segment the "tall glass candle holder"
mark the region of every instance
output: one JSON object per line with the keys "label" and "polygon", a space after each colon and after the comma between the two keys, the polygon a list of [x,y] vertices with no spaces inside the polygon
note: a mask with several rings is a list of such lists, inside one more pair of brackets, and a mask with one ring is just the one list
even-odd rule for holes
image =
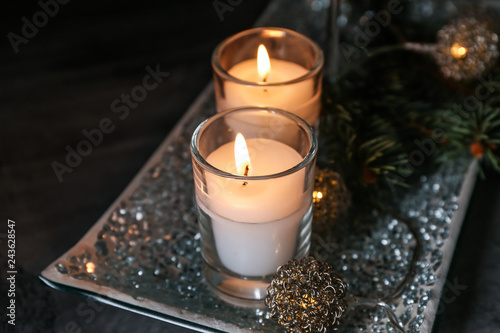
{"label": "tall glass candle holder", "polygon": [[229,110],[217,114],[199,125],[193,135],[191,144],[196,200],[201,235],[202,253],[206,265],[205,276],[208,283],[219,295],[231,300],[259,301],[265,298],[267,288],[277,268],[292,259],[302,258],[309,252],[312,217],[312,194],[314,182],[314,170],[317,147],[317,140],[310,126],[302,119],[290,113],[274,109],[253,107]]}
{"label": "tall glass candle holder", "polygon": [[272,107],[289,111],[304,119],[312,126],[317,122],[321,106],[320,100],[322,85],[323,51],[313,41],[301,34],[287,29],[266,27],[247,30],[230,37],[217,46],[212,55],[212,65],[214,72],[216,103],[217,110],[221,111],[237,107],[249,106]]}

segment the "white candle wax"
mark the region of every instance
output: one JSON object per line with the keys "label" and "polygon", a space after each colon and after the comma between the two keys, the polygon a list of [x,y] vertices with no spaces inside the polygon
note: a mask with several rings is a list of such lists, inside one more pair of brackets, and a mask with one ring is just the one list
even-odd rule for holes
{"label": "white candle wax", "polygon": [[[224,81],[224,98],[220,98],[218,101],[219,110],[224,110],[236,107],[245,106],[250,106],[273,107],[285,110],[294,113],[306,121],[313,126],[320,113],[320,97],[321,89],[317,89],[316,93],[313,97],[314,89],[314,82],[312,78],[298,82],[274,86],[265,85],[271,83],[282,83],[302,77],[308,73],[307,69],[293,62],[271,58],[270,63],[271,68],[269,74],[267,75],[265,84],[258,86],[252,85],[243,85],[239,83],[228,81]],[[232,76],[241,80],[252,82],[262,82],[262,78],[258,75],[257,58],[243,61],[233,66],[228,72]]]}
{"label": "white candle wax", "polygon": [[[240,180],[207,175],[206,180],[207,184],[206,197],[197,197],[198,205],[211,217],[216,249],[222,264],[230,270],[241,275],[250,276],[260,276],[274,273],[277,267],[293,259],[300,221],[310,204],[310,200],[304,200],[304,183],[305,171],[301,170],[283,177],[261,180],[248,180],[245,184]],[[303,158],[292,148],[282,143],[268,139],[249,139],[247,143],[251,162],[252,176],[269,175],[287,170],[301,162]],[[207,162],[219,169],[231,173],[236,173],[236,166],[234,160],[234,143],[227,143],[208,155]]]}

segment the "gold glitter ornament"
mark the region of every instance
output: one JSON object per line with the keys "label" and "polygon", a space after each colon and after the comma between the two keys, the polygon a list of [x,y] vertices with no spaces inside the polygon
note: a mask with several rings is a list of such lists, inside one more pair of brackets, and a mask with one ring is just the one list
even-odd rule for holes
{"label": "gold glitter ornament", "polygon": [[320,230],[327,230],[336,222],[346,217],[348,210],[351,205],[351,195],[346,186],[342,176],[329,168],[319,168],[318,166],[315,175],[315,185],[313,195],[313,219],[314,227],[320,228]]}
{"label": "gold glitter ornament", "polygon": [[483,75],[494,66],[497,61],[499,56],[498,41],[498,34],[492,29],[493,21],[488,15],[477,9],[470,9],[473,15],[459,17],[451,21],[436,33],[436,43],[422,43],[409,41],[399,44],[383,46],[368,50],[367,57],[374,57],[389,52],[400,50],[405,50],[420,53],[430,54],[434,58],[442,73],[446,77],[458,81],[465,81],[475,79]]}
{"label": "gold glitter ornament", "polygon": [[326,332],[327,327],[338,325],[340,318],[347,309],[347,305],[344,299],[348,287],[343,281],[340,276],[328,263],[319,261],[311,257],[306,257],[299,260],[293,260],[278,268],[270,285],[267,290],[266,305],[270,308],[272,317],[289,332],[301,332],[305,333]]}
{"label": "gold glitter ornament", "polygon": [[480,76],[491,68],[495,63],[499,55],[498,46],[498,35],[489,28],[489,24],[484,21],[480,21],[475,17],[461,17],[440,29],[437,35],[437,46],[434,53],[436,61],[444,75],[457,81],[474,79]]}

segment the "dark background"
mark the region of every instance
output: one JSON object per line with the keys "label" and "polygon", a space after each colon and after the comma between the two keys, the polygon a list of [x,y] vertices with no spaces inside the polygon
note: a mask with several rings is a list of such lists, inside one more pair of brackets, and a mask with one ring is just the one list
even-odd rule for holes
{"label": "dark background", "polygon": [[[46,287],[36,277],[38,273],[78,241],[112,203],[158,146],[211,78],[210,56],[213,49],[225,37],[252,26],[269,1],[245,0],[225,13],[222,22],[211,1],[109,1],[105,2],[74,0],[59,6],[58,12],[27,43],[19,45],[19,52],[15,53],[7,37],[9,31],[22,36],[23,16],[32,22],[33,15],[42,9],[36,1],[10,1],[3,1],[1,9],[0,76],[0,158],[1,178],[0,209],[3,221],[0,230],[1,286],[5,289],[5,275],[7,218],[16,221],[16,264],[21,267],[17,276],[17,332],[180,332],[185,331],[162,322],[102,304],[88,302],[86,297],[58,291]],[[448,278],[467,287],[450,302],[443,302],[438,332],[500,332],[500,175],[487,170],[487,180],[478,180]],[[70,173],[65,173],[60,183],[50,165],[55,161],[65,164],[66,146],[75,147],[84,137],[81,130],[97,128],[101,118],[111,118],[116,129],[103,136],[103,141]],[[155,69],[157,65],[170,75],[121,121],[111,110],[111,102],[141,83],[148,65]],[[0,330],[5,327],[3,309]],[[4,303],[6,293],[3,288],[1,298]],[[94,309],[82,315],[82,310]]]}

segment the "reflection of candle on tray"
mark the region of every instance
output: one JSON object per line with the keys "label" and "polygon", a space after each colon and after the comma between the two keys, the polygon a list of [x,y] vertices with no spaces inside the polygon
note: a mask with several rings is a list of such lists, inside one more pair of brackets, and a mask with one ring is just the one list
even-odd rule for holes
{"label": "reflection of candle on tray", "polygon": [[[221,111],[237,107],[248,106],[274,107],[294,113],[312,125],[317,121],[320,109],[322,53],[313,42],[298,33],[284,29],[268,28],[257,28],[239,34],[222,43],[214,52],[213,64],[215,73],[217,110]],[[245,38],[241,41],[237,38],[240,34]]]}
{"label": "reflection of candle on tray", "polygon": [[[304,170],[275,179],[247,181],[215,177],[207,177],[208,192],[218,192],[207,204],[208,207],[202,207],[211,218],[217,253],[223,265],[230,270],[238,274],[248,276],[260,276],[274,273],[277,267],[292,259],[293,260],[300,220],[310,203],[303,204],[303,190]],[[240,133],[234,142],[229,142],[211,153],[207,158],[207,162],[220,170],[234,174],[252,176],[262,176],[275,174],[287,170],[300,163],[304,159],[294,149],[280,142],[268,139],[250,139],[245,142]]]}

